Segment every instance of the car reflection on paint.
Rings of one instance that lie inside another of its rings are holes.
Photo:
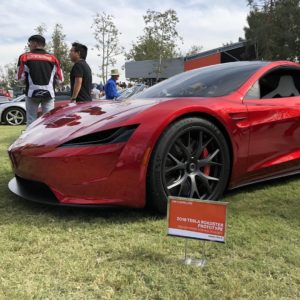
[[[25,124],[26,122],[26,112],[25,99],[25,95],[20,95],[20,96],[10,101],[6,101],[0,102],[0,117],[1,123],[2,123],[13,126]],[[60,92],[58,92],[55,97],[55,107],[57,107],[61,105],[63,105],[70,102],[70,93]],[[41,111],[39,108],[39,115],[41,115]]]

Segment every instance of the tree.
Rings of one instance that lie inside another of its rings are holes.
[[[6,64],[5,67],[8,83],[10,88],[12,88],[19,85],[19,84],[16,78],[17,72],[17,63],[16,61],[9,64]]]
[[[60,61],[64,75],[65,79],[64,83],[69,85],[69,74],[71,70],[72,66],[71,61],[69,57],[69,48],[65,41],[65,34],[63,34],[63,28],[61,24],[56,24],[52,35],[52,39],[45,48],[47,52],[52,52]],[[16,80],[17,66],[17,59],[15,62],[7,64],[3,67],[0,68],[0,84],[2,87],[9,88],[22,87],[24,83],[21,83]],[[46,24],[42,23],[34,29],[36,34],[44,35],[47,30]],[[29,50],[28,46],[25,46],[25,51],[28,52]]]
[[[19,86],[23,86],[23,84],[18,82],[16,79],[17,71],[17,61],[4,65],[4,67],[0,67],[0,86],[6,89],[12,89]]]
[[[67,84],[66,85],[70,83],[69,75],[72,67],[72,63],[69,56],[69,48],[65,40],[66,35],[63,32],[63,26],[60,24],[56,24],[54,28],[51,41],[48,45],[48,51],[54,54],[59,60],[61,64],[62,69],[64,76],[64,84]]]
[[[47,27],[45,23],[42,23],[35,28],[34,29],[35,34],[38,34],[44,36],[47,31]],[[29,52],[30,50],[27,44],[24,47],[24,52]],[[49,48],[47,44],[46,43],[45,50],[48,51],[49,51]]]
[[[196,45],[192,45],[188,51],[187,52],[185,56],[190,56],[200,53],[203,48],[203,46]]]
[[[179,35],[176,29],[176,26],[179,21],[176,11],[172,9],[170,9],[163,12],[159,12],[151,10],[147,10],[147,14],[143,16],[145,24],[144,35],[139,37],[137,43],[132,45],[132,49],[125,55],[128,60],[132,59],[136,61],[143,60],[160,60],[154,71],[158,80],[162,72],[162,60],[164,59],[173,58],[179,55],[176,42],[183,39]]]
[[[44,35],[47,31],[47,27],[45,23],[42,23],[39,25],[34,29],[37,35],[38,34],[44,36]]]
[[[162,59],[173,58],[179,55],[176,42],[179,40],[182,40],[177,31],[176,26],[179,21],[176,11],[172,9],[170,9],[163,12],[159,12],[151,10],[147,10],[147,14],[143,16],[145,24],[144,35],[139,37],[137,42],[132,44],[132,48],[126,55],[126,59],[138,61],[143,60]]]
[[[9,89],[9,85],[5,70],[1,65],[0,67],[0,88]]]
[[[255,45],[256,59],[276,60],[282,59],[293,60],[297,60],[300,48],[300,15],[299,0],[289,0],[257,1],[249,0],[250,12],[247,18],[248,26],[244,28],[246,41],[247,40]]]
[[[102,14],[97,13],[96,17],[94,19],[92,26],[94,30],[94,37],[96,41],[95,47],[99,52],[98,57],[99,55],[101,63],[100,68],[101,72],[100,76],[103,82],[106,82],[108,77],[108,68],[116,64],[116,57],[124,51],[123,47],[119,45],[119,38],[121,34],[114,23],[114,17],[104,12],[100,13]]]

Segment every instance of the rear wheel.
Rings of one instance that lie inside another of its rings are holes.
[[[13,107],[11,108],[7,108],[9,109],[5,110],[3,117],[5,123],[12,126],[24,124],[26,120],[26,116],[25,111],[19,108]]]
[[[148,192],[148,200],[153,208],[161,213],[165,213],[167,208],[167,197],[170,195],[174,196],[210,200],[217,200],[223,193],[227,185],[230,172],[230,157],[227,143],[221,131],[211,122],[207,120],[199,118],[185,118],[173,124],[163,133],[158,142],[152,155],[148,172],[147,182]]]

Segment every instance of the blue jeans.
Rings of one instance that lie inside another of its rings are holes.
[[[27,126],[28,126],[34,121],[37,119],[38,110],[40,103],[42,108],[42,113],[44,114],[54,108],[54,98],[47,100],[46,100],[42,98],[34,98],[26,97],[26,108],[27,122]]]

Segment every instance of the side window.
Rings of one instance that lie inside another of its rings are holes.
[[[244,98],[245,99],[259,99],[261,98],[260,93],[260,88],[259,81],[256,81],[252,87],[250,89]]]
[[[299,96],[300,86],[300,70],[293,68],[278,68],[267,73],[258,80],[250,89],[246,95],[244,99],[263,99],[282,98]]]

